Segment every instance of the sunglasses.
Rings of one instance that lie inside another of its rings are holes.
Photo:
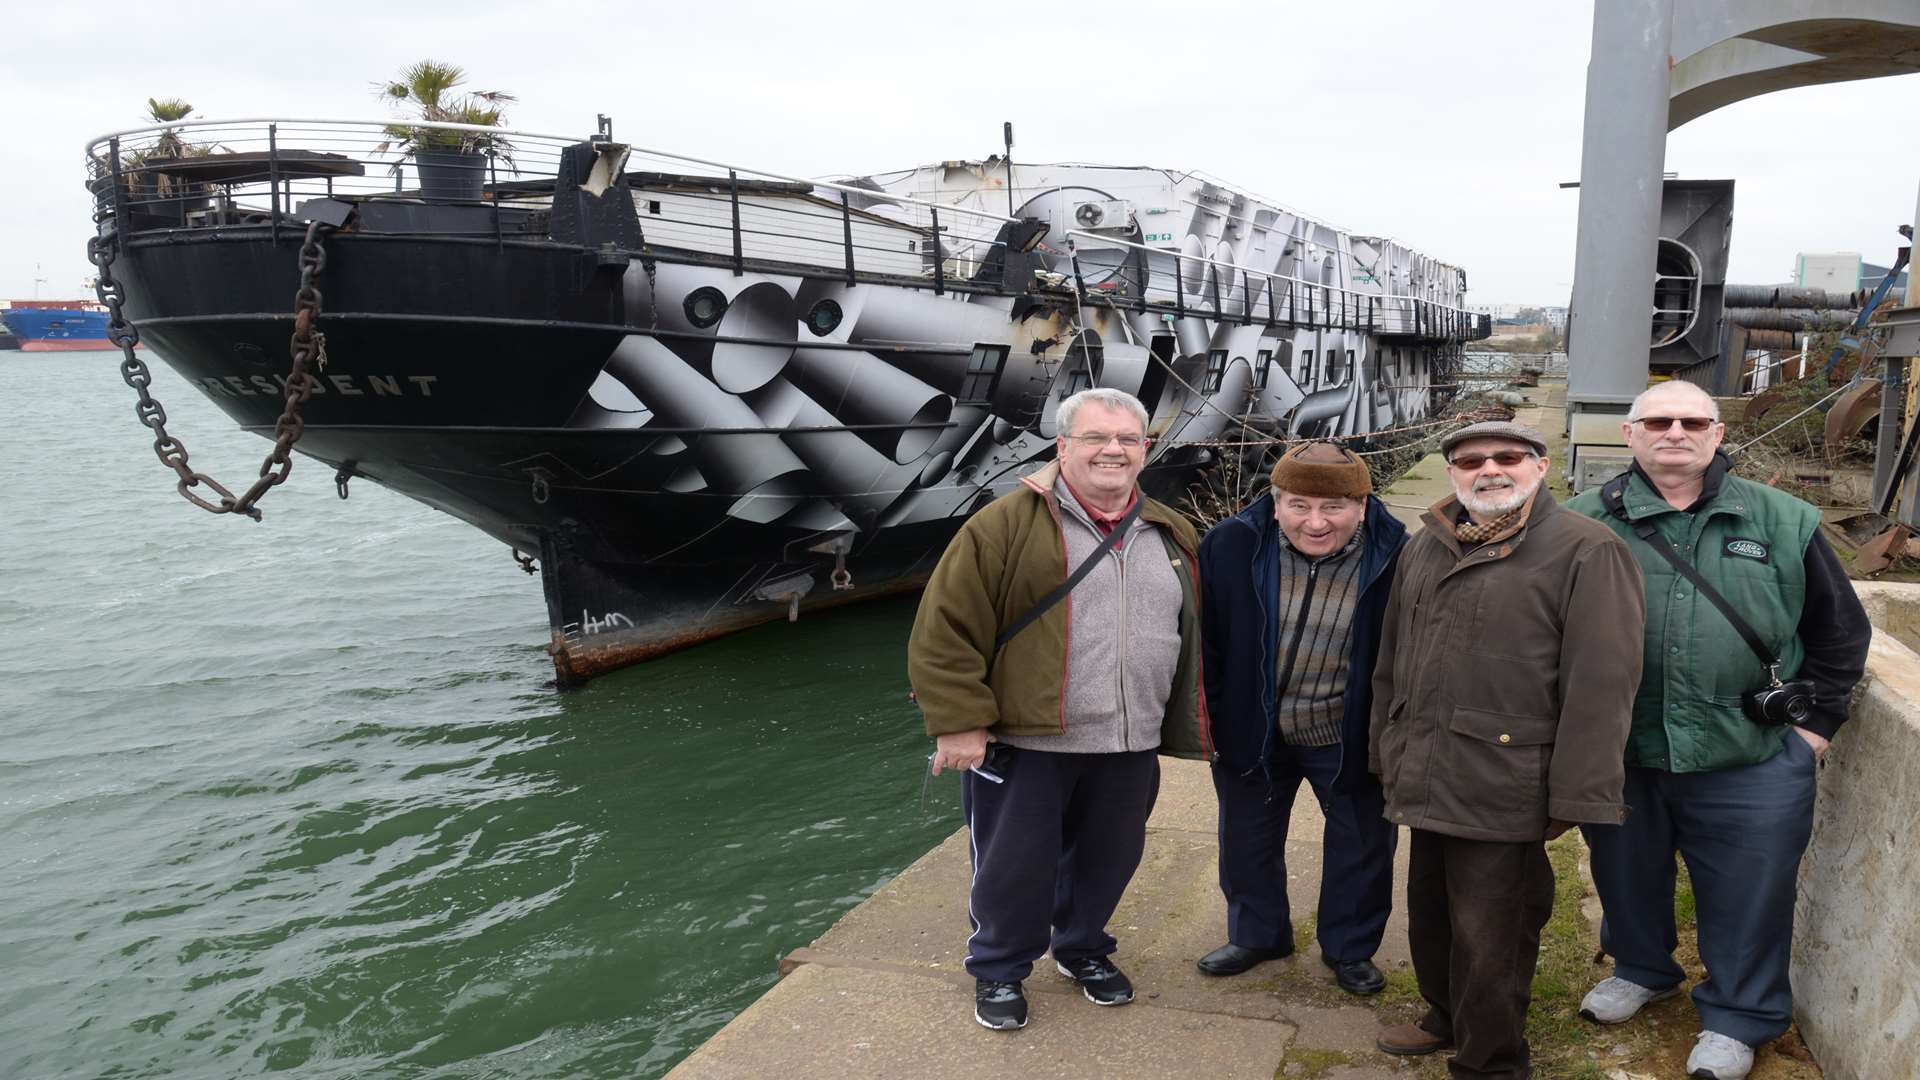
[[[1478,470],[1490,459],[1502,467],[1514,467],[1535,456],[1531,451],[1503,450],[1490,454],[1469,453],[1457,455],[1448,461],[1450,466],[1466,471]]]
[[[1641,418],[1632,422],[1642,424],[1648,432],[1663,433],[1668,431],[1676,421],[1686,432],[1697,433],[1707,431],[1716,421],[1708,417],[1676,417],[1655,416]]]

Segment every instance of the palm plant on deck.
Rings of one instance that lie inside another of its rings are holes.
[[[197,197],[206,190],[205,185],[193,184],[170,176],[157,163],[206,156],[218,150],[217,146],[187,142],[175,128],[166,127],[146,146],[123,153],[119,160],[119,167],[126,178],[124,188],[130,195],[178,200],[191,196]],[[163,126],[189,119],[195,107],[183,99],[149,97],[144,119]],[[96,178],[103,178],[113,173],[113,164],[109,158],[97,157],[94,162]]]
[[[147,101],[148,107],[148,119],[160,124],[169,124],[187,119],[193,111],[193,106],[184,100],[175,98],[159,99],[149,97]],[[154,158],[179,158],[187,155],[188,147],[174,128],[165,128],[148,152],[148,156]]]
[[[465,82],[466,72],[457,65],[429,59],[409,65],[394,79],[377,85],[377,94],[391,104],[411,107],[420,121],[498,127],[505,122],[504,106],[517,100],[513,95],[500,91],[473,91],[455,94],[454,90]],[[512,167],[511,144],[500,135],[481,132],[451,130],[398,123],[385,127],[386,141],[377,148],[380,153],[392,148],[416,157],[421,151],[468,154],[484,154],[499,158]]]

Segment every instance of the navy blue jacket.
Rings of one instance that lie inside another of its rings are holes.
[[[1278,596],[1281,538],[1271,492],[1207,531],[1198,552],[1204,596],[1202,607],[1204,685],[1218,766],[1244,773],[1260,768],[1271,777],[1271,760],[1279,745],[1276,716],[1276,657],[1280,639]],[[1396,560],[1408,532],[1377,497],[1368,496],[1365,518],[1366,538],[1359,575],[1361,592],[1352,623],[1352,649],[1342,729],[1343,758],[1333,789],[1352,792],[1358,785],[1376,783],[1366,770],[1372,677]]]

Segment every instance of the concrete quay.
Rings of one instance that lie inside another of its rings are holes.
[[[991,1032],[972,1022],[973,979],[963,971],[969,874],[966,830],[961,829],[781,965],[786,977],[671,1072],[670,1080],[743,1080],[747,1078],[948,1077],[1015,1076],[1028,1080],[1109,1076],[1316,1077],[1325,1080],[1375,1080],[1416,1075],[1413,1068],[1373,1048],[1381,1001],[1355,998],[1338,991],[1311,938],[1320,867],[1321,812],[1305,788],[1295,805],[1288,845],[1289,886],[1299,948],[1295,955],[1225,980],[1202,976],[1193,961],[1226,940],[1225,909],[1217,886],[1216,808],[1205,763],[1162,759],[1162,789],[1149,825],[1145,858],[1109,928],[1120,941],[1115,960],[1134,981],[1139,997],[1125,1008],[1095,1007],[1044,958],[1026,982],[1031,1008],[1030,1026],[1018,1032]],[[1404,913],[1395,910],[1376,962],[1398,983],[1410,980]],[[1405,881],[1404,842],[1395,878]],[[1402,1003],[1390,1023],[1413,1013]]]

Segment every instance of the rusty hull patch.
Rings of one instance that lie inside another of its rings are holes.
[[[560,630],[553,629],[549,651],[554,663],[556,682],[559,687],[577,687],[594,677],[678,651],[746,629],[784,619],[787,611],[785,604],[768,604],[739,611],[733,619],[711,621],[684,633],[659,635],[637,630],[623,630],[594,635],[589,641],[567,641]],[[845,605],[921,590],[928,575],[919,575],[873,589],[826,595],[801,603],[802,615]]]

